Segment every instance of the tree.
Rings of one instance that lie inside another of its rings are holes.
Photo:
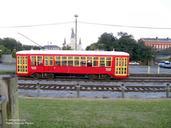
[[[15,58],[16,58],[16,49],[13,49],[12,53],[12,57]]]
[[[3,45],[0,45],[1,54],[10,54],[12,52],[10,50]]]
[[[113,47],[116,40],[116,36],[115,38],[112,33],[103,33],[99,38],[97,42],[98,43],[94,43],[86,48],[86,50],[102,50],[109,51],[113,50]]]
[[[62,50],[71,50],[71,47],[68,45],[65,46],[65,44],[62,48]]]
[[[87,47],[86,50],[99,50],[112,51],[114,48],[117,51],[122,51],[127,52],[131,55],[130,56],[131,61],[140,61],[146,64],[154,58],[154,52],[150,47],[146,47],[143,42],[138,42],[134,39],[132,35],[130,35],[127,33],[123,32],[119,32],[118,34],[119,38],[114,37],[112,33],[103,33],[99,38],[97,42],[98,43],[94,43]]]
[[[12,38],[3,38],[5,39],[1,40],[1,45],[4,45],[6,48],[11,50],[11,53],[13,49],[16,49],[17,51],[22,50],[22,44],[14,39]]]
[[[0,59],[2,55],[2,50],[0,50]]]

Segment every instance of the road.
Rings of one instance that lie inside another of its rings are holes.
[[[131,66],[133,65],[129,66],[129,73],[132,74],[147,74],[148,70],[148,66],[142,66],[136,65],[138,66]],[[16,64],[2,64],[1,62],[0,67],[0,71],[15,71],[16,70],[15,65]],[[158,66],[151,66],[150,69],[150,74],[157,74],[158,70]],[[160,74],[171,74],[171,69],[160,68]]]

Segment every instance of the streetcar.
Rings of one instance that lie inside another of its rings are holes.
[[[84,51],[62,50],[26,50],[24,51],[18,51],[16,54],[16,72],[17,76],[24,77],[30,77],[45,78],[58,76],[62,75],[77,76],[85,76],[89,78],[93,77],[94,78],[106,78],[123,79],[128,77],[129,76],[129,72],[128,68],[129,64],[129,54],[125,52],[115,51]]]

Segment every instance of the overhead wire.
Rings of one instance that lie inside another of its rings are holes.
[[[97,23],[93,22],[79,21],[78,22],[78,23],[83,24],[97,25],[100,26],[116,27],[122,27],[129,28],[144,29],[157,29],[170,30],[171,28],[171,27],[160,27],[144,26],[137,26],[127,25],[113,24]],[[25,25],[11,26],[0,26],[0,28],[25,28],[34,27],[38,27],[53,26],[67,24],[74,23],[74,21],[69,21],[67,22],[57,22],[53,23],[41,24]]]
[[[41,48],[43,47],[38,43],[34,41],[28,37],[21,33],[17,33],[20,35],[32,42],[37,45]]]
[[[143,26],[135,26],[125,25],[111,24],[97,23],[92,22],[78,21],[80,23],[85,24],[96,25],[103,26],[116,27],[120,27],[133,28],[146,29],[171,29],[171,28],[167,27],[157,27]]]
[[[40,27],[49,26],[53,26],[60,25],[73,23],[73,21],[69,21],[67,22],[57,22],[53,23],[41,24],[25,25],[21,25],[13,26],[0,26],[0,28],[20,28],[33,27]]]

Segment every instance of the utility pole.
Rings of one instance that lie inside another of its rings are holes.
[[[78,15],[76,14],[74,15],[75,19],[75,50],[77,50],[77,19]]]

